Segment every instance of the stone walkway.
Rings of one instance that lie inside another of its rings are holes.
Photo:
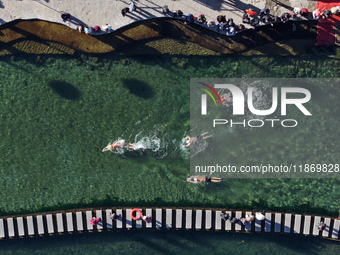
[[[32,19],[36,18],[49,21],[61,23],[74,28],[80,23],[90,26],[102,26],[107,23],[111,25],[113,29],[117,29],[135,21],[155,17],[163,17],[162,6],[167,4],[171,11],[180,9],[184,14],[191,13],[195,16],[201,14],[205,14],[207,20],[216,20],[217,15],[224,14],[229,18],[233,18],[236,24],[241,23],[244,10],[248,8],[252,8],[257,12],[265,7],[270,8],[273,15],[279,15],[287,11],[288,8],[295,7],[305,7],[312,11],[315,9],[316,1],[298,0],[195,0],[135,0],[138,10],[122,18],[121,10],[130,4],[130,0],[0,0],[0,23],[2,24],[17,19]],[[71,14],[72,18],[71,22],[62,22],[60,15],[63,11]]]

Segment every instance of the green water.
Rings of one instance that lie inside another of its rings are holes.
[[[98,56],[80,55],[75,57],[19,56],[2,58],[0,62],[1,87],[0,92],[0,151],[1,155],[0,176],[1,195],[0,212],[4,215],[96,206],[213,206],[217,207],[319,213],[336,216],[339,208],[338,197],[340,190],[340,179],[289,179],[233,180],[211,185],[193,185],[185,182],[189,172],[189,151],[181,149],[181,139],[190,132],[189,113],[189,80],[193,77],[306,77],[340,77],[340,64],[338,60],[323,58],[313,58],[207,57],[177,57],[165,56],[149,57]],[[100,152],[110,141],[122,137],[128,142],[137,142],[143,139],[151,141],[153,150],[121,153]],[[295,139],[286,138],[287,145],[294,145]],[[334,88],[334,95],[339,92],[339,88]]]

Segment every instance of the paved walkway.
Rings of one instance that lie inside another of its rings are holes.
[[[134,0],[138,9],[136,12],[128,14],[126,17],[122,17],[121,10],[130,4],[130,0],[0,0],[0,24],[17,19],[30,19],[37,18],[54,22],[63,23],[60,16],[62,12],[67,12],[72,15],[73,21],[64,23],[75,29],[77,24],[82,23],[89,26],[102,26],[107,23],[111,25],[113,29],[117,29],[135,21],[155,17],[163,17],[162,6],[167,4],[171,11],[180,9],[184,14],[191,13],[195,16],[201,14],[205,14],[207,20],[216,20],[217,15],[224,14],[229,18],[233,18],[236,24],[241,23],[244,10],[248,8],[253,8],[256,12],[265,7],[270,8],[273,15],[279,15],[287,11],[287,8],[296,7],[305,7],[312,11],[315,9],[316,1],[300,0],[203,0]]]

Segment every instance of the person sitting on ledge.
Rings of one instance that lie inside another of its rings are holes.
[[[94,32],[99,33],[101,32],[101,28],[98,26],[94,26]]]
[[[230,221],[231,220],[231,216],[227,213],[225,213],[221,212],[220,215],[221,219],[225,221],[229,220]]]
[[[271,22],[271,26],[274,26],[274,24],[280,22],[281,21],[280,17],[276,16],[275,16],[273,20]]]
[[[321,15],[321,19],[322,18],[326,20],[332,16],[332,12],[329,10],[324,10]]]
[[[121,214],[111,213],[110,212],[109,217],[110,219],[114,220],[118,220],[121,216]]]
[[[301,8],[297,7],[296,6],[293,10],[296,15],[300,15],[300,17],[303,12]]]
[[[206,21],[205,15],[204,14],[200,14],[198,17],[197,21],[201,24],[204,24]]]
[[[216,25],[214,21],[212,20],[211,20],[207,23],[207,27],[212,28],[214,28]]]
[[[229,36],[234,36],[235,34],[235,30],[234,26],[230,26],[227,28],[227,32],[226,35]]]
[[[321,231],[325,230],[327,227],[327,225],[323,222],[321,221],[318,225],[318,230]]]
[[[253,27],[251,28],[255,30],[256,26],[259,26],[259,20],[257,19],[253,19],[251,20],[249,25]]]
[[[149,214],[148,216],[143,215],[145,216],[142,215],[143,222],[144,221],[147,223],[151,223],[152,222],[152,218]]]
[[[246,30],[245,26],[243,24],[240,24],[236,27],[236,31],[239,32]]]
[[[265,8],[260,11],[259,15],[261,18],[266,15],[269,15],[270,11],[268,8]]]
[[[77,27],[78,32],[80,33],[84,32],[84,29],[83,25],[79,24]]]
[[[290,17],[289,13],[283,13],[281,16],[281,21],[284,23],[288,21]]]
[[[85,35],[86,33],[87,35],[92,33],[92,28],[87,26],[84,28]]]
[[[340,13],[340,6],[336,6],[338,7],[334,7],[330,8],[331,13],[334,15]]]
[[[315,9],[317,10],[313,11],[312,15],[314,20],[318,20],[319,19],[321,15],[321,11],[319,9]]]
[[[307,18],[309,14],[309,10],[308,12],[307,8],[303,8],[301,9],[302,13],[300,15],[303,17]]]
[[[189,24],[193,22],[194,21],[194,17],[193,14],[189,13],[190,14],[186,14],[188,15],[186,16],[184,24]]]
[[[226,21],[226,15],[221,15],[223,14],[219,15],[218,14],[217,19],[218,23],[225,23]]]
[[[113,29],[112,28],[111,25],[110,25],[106,23],[103,27],[102,25],[102,31],[109,32]]]
[[[250,24],[250,16],[248,14],[244,14],[242,18],[242,22],[246,24]]]
[[[227,29],[227,25],[224,23],[219,23],[218,26],[218,31],[221,32],[225,32]]]
[[[169,9],[167,5],[164,5],[162,8],[162,13],[164,14],[168,14],[170,10]]]
[[[90,224],[94,226],[98,225],[100,221],[101,220],[95,217],[94,217],[90,220]]]
[[[255,215],[256,219],[260,221],[265,220],[265,215],[264,215],[261,213],[256,213],[256,217]]]
[[[183,16],[183,12],[181,10],[177,10],[173,12],[173,17],[182,17]]]
[[[249,215],[247,215],[246,220],[246,222],[250,222],[248,223],[252,222],[255,218],[255,216],[251,214]]]

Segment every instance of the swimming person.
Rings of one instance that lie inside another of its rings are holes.
[[[203,182],[207,183],[210,182],[221,182],[221,178],[217,177],[205,176],[189,176],[191,177],[187,178],[187,182],[193,183],[196,184]]]
[[[109,150],[112,151],[117,148],[122,148],[133,149],[135,148],[135,144],[131,143],[125,143],[125,140],[122,139],[118,139],[117,141],[110,144],[103,149],[102,152],[109,151]]]
[[[229,106],[233,103],[233,99],[226,94],[222,94],[224,95],[221,95],[221,101],[223,105]]]
[[[207,132],[206,132],[196,137],[191,137],[189,136],[185,137],[186,142],[185,140],[186,145],[182,145],[182,147],[187,147],[194,143],[198,141],[202,141],[212,136],[213,135],[204,136],[209,133]]]

